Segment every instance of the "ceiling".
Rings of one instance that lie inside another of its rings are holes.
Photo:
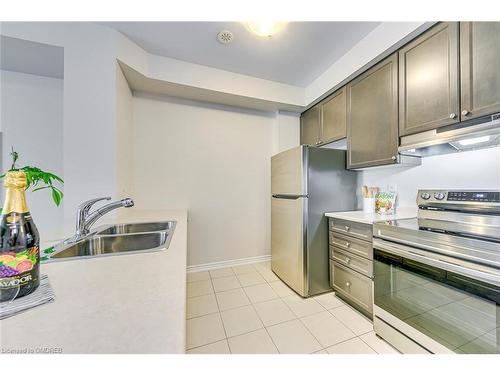
[[[270,38],[252,35],[241,22],[102,22],[98,24],[111,27],[122,33],[150,53],[260,78],[303,87],[308,85],[377,26],[379,22],[292,22],[287,24],[284,30]],[[230,30],[234,35],[234,39],[230,44],[224,45],[217,41],[217,34],[222,30]]]

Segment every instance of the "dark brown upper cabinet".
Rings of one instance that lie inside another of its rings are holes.
[[[347,85],[346,95],[347,101],[347,141],[348,145],[347,164],[349,169],[392,164],[397,162],[398,142],[398,55],[395,53],[356,78]]]
[[[500,22],[462,22],[460,25],[460,59],[461,81],[461,117],[462,121],[494,113],[500,111]]]
[[[305,112],[301,115],[300,134],[300,143],[302,144],[314,146],[318,145],[320,129],[320,119],[321,115],[320,110],[320,106],[316,105]]]
[[[438,24],[399,50],[399,118],[401,136],[412,134],[445,126],[456,123],[460,121],[459,88],[459,26],[458,22],[444,22]]]
[[[319,143],[323,144],[342,139],[346,137],[346,88],[343,87],[328,98],[321,105],[321,129]]]
[[[322,102],[316,105],[301,115],[301,144],[305,144],[313,146],[318,146],[347,137],[346,136],[346,91],[344,86]]]

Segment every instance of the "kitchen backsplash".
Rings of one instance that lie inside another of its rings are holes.
[[[452,188],[463,189],[500,189],[500,147],[424,158],[421,166],[411,168],[397,167],[360,171],[358,194],[358,202],[361,202],[361,189],[362,185],[379,186],[381,190],[387,190],[389,186],[397,186],[399,207],[407,207],[416,206],[415,200],[418,189],[436,189],[443,188],[448,189]]]

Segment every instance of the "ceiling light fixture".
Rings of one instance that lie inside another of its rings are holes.
[[[463,146],[467,146],[479,143],[482,143],[490,141],[490,136],[480,136],[482,137],[470,138],[458,141],[458,143]]]
[[[252,33],[262,37],[270,37],[275,34],[283,30],[287,22],[265,21],[259,21],[257,22],[245,22],[244,24],[247,29]]]

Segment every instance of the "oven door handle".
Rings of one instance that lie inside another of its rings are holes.
[[[426,265],[452,272],[469,277],[472,279],[477,280],[500,287],[500,271],[484,266],[454,258],[432,253],[415,248],[382,240],[378,238],[374,238],[373,243],[373,248],[392,254],[419,262]]]

